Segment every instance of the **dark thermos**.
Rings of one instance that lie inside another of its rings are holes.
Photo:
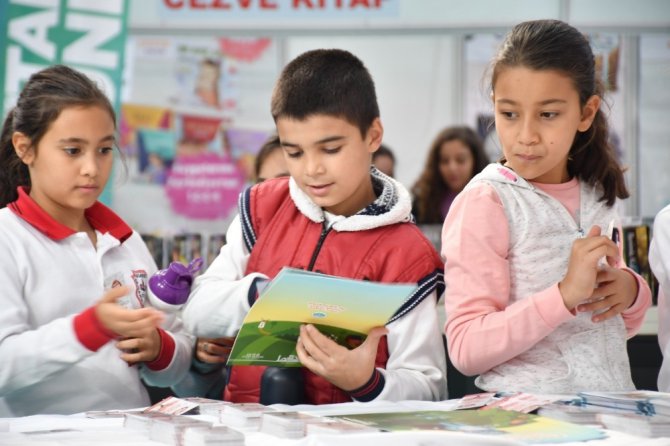
[[[294,405],[306,403],[303,376],[301,367],[267,367],[262,376],[260,390],[260,403],[264,405],[277,404],[283,404]]]

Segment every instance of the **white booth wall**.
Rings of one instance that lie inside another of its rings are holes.
[[[662,0],[561,0],[545,1],[521,0],[502,2],[494,0],[396,0],[398,9],[396,16],[342,21],[269,20],[258,18],[247,20],[224,20],[213,14],[210,19],[196,20],[165,19],[158,12],[159,1],[130,0],[129,38],[155,35],[188,36],[267,36],[273,39],[275,47],[263,74],[262,84],[252,83],[246,92],[242,86],[239,92],[241,100],[252,98],[236,120],[238,126],[271,130],[273,126],[269,106],[272,83],[285,63],[304,51],[315,48],[342,48],[351,51],[363,60],[375,80],[385,131],[385,141],[397,155],[396,177],[407,186],[411,186],[421,171],[428,148],[435,134],[445,126],[460,124],[475,126],[471,112],[474,95],[486,99],[485,83],[481,75],[467,71],[466,37],[474,35],[501,35],[519,21],[541,18],[558,18],[569,22],[588,33],[614,33],[621,36],[625,57],[621,64],[623,84],[612,110],[612,119],[622,128],[624,160],[628,167],[627,178],[633,195],[624,208],[627,215],[651,217],[664,205],[670,203],[670,134],[667,118],[670,107],[670,90],[666,88],[670,75],[670,2]],[[151,83],[144,83],[141,93],[133,89],[134,79],[127,79],[126,101],[152,104]]]

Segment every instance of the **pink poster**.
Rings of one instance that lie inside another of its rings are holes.
[[[165,186],[165,190],[173,210],[177,214],[195,219],[214,219],[226,217],[236,206],[238,196],[244,185],[245,181],[243,174],[229,156],[212,153],[203,153],[198,155],[177,156],[168,175]]]

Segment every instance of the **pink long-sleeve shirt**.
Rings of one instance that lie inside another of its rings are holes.
[[[484,184],[461,193],[455,200],[445,221],[442,234],[442,255],[449,260],[445,272],[446,289],[445,308],[447,317],[446,332],[450,357],[454,365],[465,375],[480,374],[525,352],[563,323],[576,316],[565,307],[557,283],[538,293],[510,304],[510,283],[508,257],[509,239],[508,222],[499,197],[491,186]],[[638,295],[633,305],[622,313],[629,338],[639,330],[651,301],[651,292],[644,279],[629,269],[638,281]],[[574,218],[580,204],[579,181],[575,179],[561,184],[532,184],[561,202]]]

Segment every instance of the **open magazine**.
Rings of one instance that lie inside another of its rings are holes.
[[[263,291],[246,316],[238,334],[227,364],[232,365],[258,365],[296,367],[300,365],[295,348],[300,326],[304,324],[313,324],[319,331],[339,344],[351,349],[361,344],[373,327],[385,325],[394,314],[411,295],[416,288],[416,284],[389,284],[343,278],[290,268],[283,268]]]

